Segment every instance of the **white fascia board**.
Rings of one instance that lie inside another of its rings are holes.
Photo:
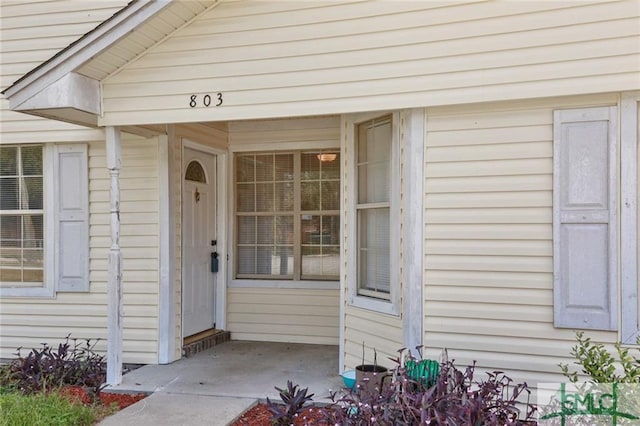
[[[51,109],[25,110],[20,112],[39,117],[66,122],[79,125],[91,127],[98,127],[97,122],[97,116],[94,114],[72,108],[55,108]]]
[[[9,98],[12,109],[19,106],[60,79],[67,74],[75,70],[93,57],[109,47],[170,4],[172,0],[139,0],[131,4],[114,16],[43,64],[26,75],[4,91],[5,96]]]
[[[101,110],[100,91],[100,85],[98,81],[76,73],[71,72],[20,104],[15,104],[15,98],[10,98],[10,109],[16,111],[29,111],[47,109],[68,108],[72,108],[93,114],[100,114]]]

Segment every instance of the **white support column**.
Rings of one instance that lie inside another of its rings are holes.
[[[402,141],[403,148],[402,203],[402,217],[403,229],[402,233],[403,249],[403,333],[405,346],[416,356],[415,348],[423,344],[423,308],[424,304],[423,291],[423,243],[424,157],[425,131],[425,109],[411,109],[403,112],[404,122]]]
[[[638,226],[638,166],[638,151],[639,147],[638,122],[638,104],[640,100],[640,92],[623,93],[621,100],[621,144],[620,151],[621,155],[620,212],[620,253],[621,275],[620,279],[621,287],[621,320],[620,335],[622,344],[634,344],[640,333],[640,310],[638,302],[639,294],[638,252],[640,248],[638,242],[639,233]]]
[[[159,364],[167,364],[176,360],[176,300],[174,277],[174,242],[175,222],[173,216],[174,199],[171,182],[173,165],[174,162],[172,158],[175,140],[175,134],[172,126],[167,126],[168,135],[158,135],[159,153],[159,172],[160,230],[160,262],[159,327],[158,360]]]
[[[108,329],[107,362],[107,383],[111,385],[121,384],[122,379],[122,338],[123,334],[122,315],[123,306],[122,297],[122,274],[121,253],[119,240],[120,232],[120,185],[119,178],[121,163],[121,145],[119,129],[109,125],[106,129],[106,143],[107,165],[111,177],[110,194],[110,216],[111,244],[109,252],[108,292]]]

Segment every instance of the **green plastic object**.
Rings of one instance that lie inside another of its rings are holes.
[[[437,361],[428,359],[420,360],[414,360],[412,359],[405,362],[405,367],[407,375],[410,379],[423,385],[428,388],[434,385],[436,382],[437,377],[439,373],[439,364]]]

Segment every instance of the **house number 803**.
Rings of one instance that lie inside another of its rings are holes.
[[[194,95],[196,94],[190,96],[189,105],[192,109],[193,108],[200,106],[208,107],[212,106],[220,107],[223,103],[223,96],[221,92],[217,92],[213,97],[209,94],[201,95]]]

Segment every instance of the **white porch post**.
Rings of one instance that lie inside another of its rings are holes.
[[[111,243],[109,254],[108,289],[108,334],[107,357],[107,384],[116,385],[121,383],[122,377],[122,337],[123,333],[122,320],[122,279],[121,254],[119,242],[120,226],[120,185],[119,178],[121,163],[121,146],[119,129],[109,125],[106,129],[106,143],[107,165],[111,177],[110,194],[110,219]]]
[[[172,207],[174,202],[171,180],[172,176],[174,143],[175,137],[173,126],[167,126],[168,135],[158,135],[159,152],[159,186],[160,216],[160,260],[159,307],[158,360],[159,364],[168,364],[176,359],[176,299],[174,277],[174,240],[175,224]]]
[[[621,127],[620,131],[621,143],[621,177],[620,232],[621,296],[621,317],[620,336],[622,344],[634,344],[640,335],[639,288],[638,251],[640,247],[638,243],[639,232],[638,225],[638,169],[638,151],[639,147],[638,134],[638,104],[640,100],[640,92],[623,93],[621,100]]]
[[[402,203],[403,239],[403,313],[404,344],[413,354],[417,356],[415,348],[423,344],[423,306],[424,302],[423,293],[423,237],[424,169],[425,118],[425,109],[411,109],[403,112],[404,124],[404,134],[401,141],[404,151],[403,166],[403,199]]]

